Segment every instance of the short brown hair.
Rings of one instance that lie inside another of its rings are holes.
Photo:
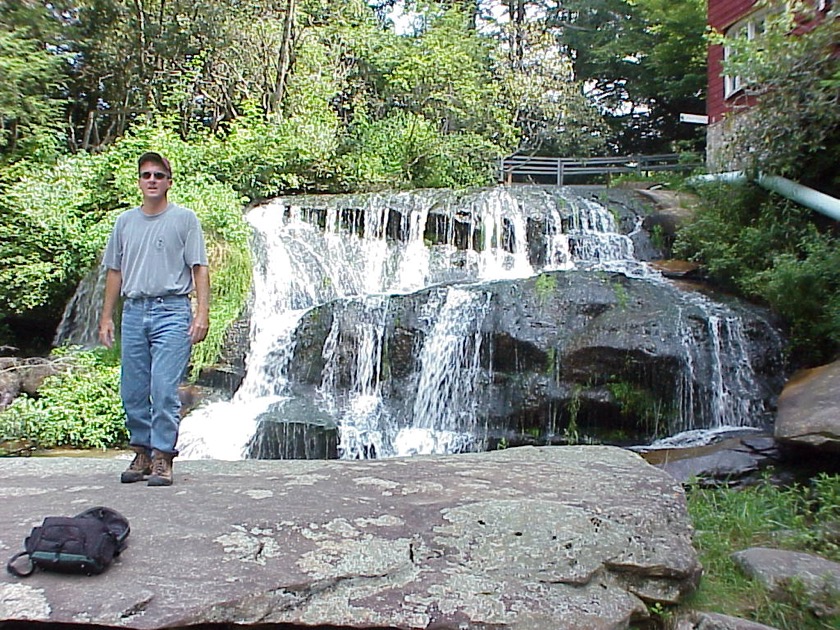
[[[144,163],[151,162],[158,165],[164,169],[171,180],[172,176],[172,171],[170,163],[167,159],[157,152],[145,152],[138,160],[138,172]]]

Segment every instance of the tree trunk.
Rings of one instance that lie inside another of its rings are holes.
[[[269,101],[268,113],[274,113],[280,110],[285,94],[286,86],[292,63],[292,56],[294,36],[294,24],[296,7],[295,0],[287,0],[284,22],[282,39],[278,59],[277,75],[273,92]]]
[[[508,12],[511,24],[510,47],[511,63],[514,68],[521,68],[524,57],[525,41],[525,35],[523,31],[526,20],[526,5],[525,0],[510,0],[508,3]]]

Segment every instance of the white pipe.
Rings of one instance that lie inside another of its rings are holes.
[[[789,199],[835,220],[840,221],[840,199],[838,199],[780,176],[769,176],[759,174],[755,182],[766,189],[779,194]],[[698,175],[688,179],[689,183],[698,182],[710,182],[717,181],[729,183],[736,183],[748,181],[743,171],[733,171],[721,173]]]
[[[729,171],[731,172],[726,172],[706,174],[702,174],[689,177],[686,181],[690,184],[701,183],[719,182],[728,183],[742,183],[747,181],[745,174],[741,171]]]

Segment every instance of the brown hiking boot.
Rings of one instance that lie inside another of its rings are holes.
[[[152,460],[147,453],[145,448],[141,447],[131,447],[136,454],[133,460],[127,469],[121,473],[120,479],[122,483],[132,483],[145,480],[146,476],[152,473]]]
[[[152,472],[148,479],[148,486],[170,486],[173,482],[173,473],[172,462],[174,455],[170,453],[165,453],[155,450],[152,453]]]

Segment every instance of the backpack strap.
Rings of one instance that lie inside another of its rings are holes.
[[[27,551],[16,553],[7,563],[7,571],[13,575],[20,577],[29,577],[35,570],[35,566],[30,559],[28,571],[23,571],[14,566],[14,563],[23,556],[30,556]]]

